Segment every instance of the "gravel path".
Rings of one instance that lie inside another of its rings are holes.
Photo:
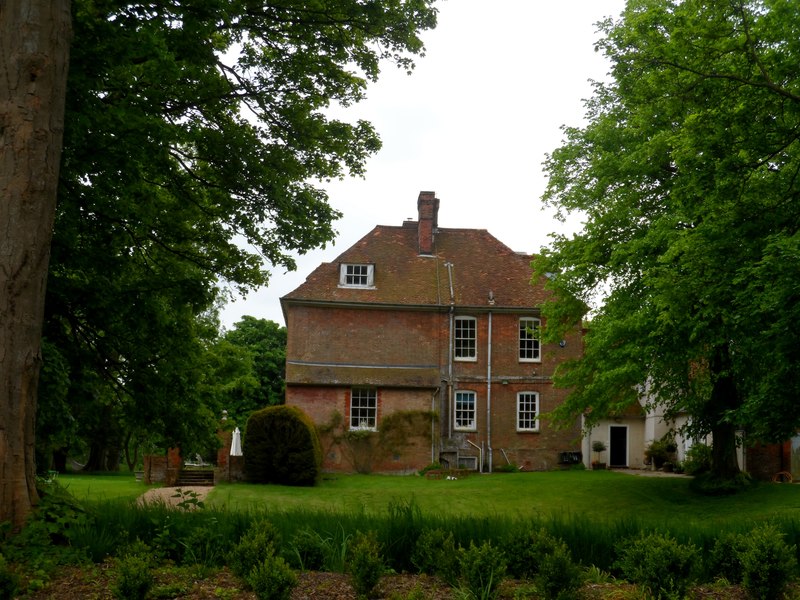
[[[196,499],[203,502],[213,486],[182,486],[180,487],[165,487],[151,488],[141,495],[138,500],[139,504],[160,503],[175,506],[182,501],[192,497],[192,493],[196,494]]]

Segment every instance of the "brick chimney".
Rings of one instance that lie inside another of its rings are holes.
[[[423,191],[419,193],[418,202],[418,246],[420,255],[429,255],[433,254],[434,244],[434,238],[438,225],[438,219],[439,199],[435,198],[435,192],[429,191]]]

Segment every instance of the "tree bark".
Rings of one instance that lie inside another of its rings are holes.
[[[713,383],[710,400],[707,405],[712,424],[711,429],[713,443],[711,472],[714,477],[721,480],[729,480],[735,478],[740,472],[736,451],[736,426],[726,421],[725,416],[726,412],[738,408],[740,403],[737,387],[732,375],[729,350],[726,346],[717,349],[716,353],[710,364],[713,379]]]
[[[1,0],[0,5],[0,521],[10,521],[14,529],[20,528],[38,499],[35,484],[35,418],[45,291],[55,210],[62,141],[71,26],[70,0]]]

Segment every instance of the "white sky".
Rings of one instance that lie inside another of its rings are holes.
[[[604,79],[609,67],[603,56],[593,50],[599,37],[595,23],[608,16],[619,17],[625,0],[445,0],[439,3],[439,26],[423,36],[427,50],[410,76],[387,64],[378,83],[369,87],[367,100],[348,109],[348,121],[363,118],[373,123],[383,142],[383,149],[368,161],[365,178],[326,183],[331,204],[344,214],[334,226],[339,235],[333,245],[297,258],[298,271],[273,270],[269,286],[229,303],[222,313],[222,325],[229,328],[245,314],[285,324],[278,299],[297,287],[321,262],[329,262],[378,225],[401,225],[406,218],[416,218],[416,202],[419,190],[435,191],[440,201],[439,227],[484,228],[512,249],[533,253],[549,243],[549,233],[566,229],[544,210],[540,199],[547,183],[541,167],[546,155],[562,144],[562,125],[581,125],[584,113],[583,100],[591,96],[590,80]]]

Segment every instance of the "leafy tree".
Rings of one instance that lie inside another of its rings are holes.
[[[587,126],[565,129],[567,141],[546,160],[549,183],[544,198],[564,215],[573,212],[584,216],[584,229],[573,237],[560,236],[534,263],[537,276],[547,276],[555,300],[546,307],[550,339],[583,316],[586,305],[604,295],[585,338],[585,357],[559,371],[556,383],[574,387],[559,416],[586,414],[590,423],[635,401],[644,385],[651,401],[666,406],[669,412],[689,411],[694,433],[713,433],[713,475],[724,479],[736,476],[735,431],[741,429],[761,441],[777,441],[793,435],[800,421],[800,345],[794,324],[800,316],[798,261],[800,246],[800,14],[791,0],[738,0],[727,2],[631,0],[619,19],[602,22],[600,48],[612,62],[610,83],[596,83],[594,95],[587,103]]]
[[[272,321],[245,315],[224,336],[225,341],[247,353],[251,370],[249,377],[238,379],[235,385],[230,387],[226,399],[227,403],[225,407],[233,421],[243,424],[251,412],[269,405],[284,404],[285,374],[285,364],[287,333],[285,328]]]
[[[42,2],[42,11],[28,10],[30,2],[11,1],[0,12],[4,80],[31,82],[14,90],[25,101],[3,97],[0,106],[26,107],[11,120],[22,123],[33,114],[44,126],[26,134],[38,143],[28,160],[2,160],[0,188],[13,202],[0,218],[14,233],[16,253],[0,255],[3,274],[20,274],[25,292],[3,285],[1,348],[24,364],[2,360],[0,420],[12,435],[0,437],[3,477],[0,483],[0,519],[20,523],[34,501],[33,428],[47,257],[55,217],[55,241],[49,283],[47,335],[78,381],[70,384],[84,399],[113,397],[143,407],[142,414],[194,393],[194,383],[182,377],[201,336],[183,346],[179,336],[192,329],[192,319],[213,305],[218,285],[227,283],[244,290],[267,283],[265,264],[294,267],[290,251],[303,252],[331,241],[336,213],[314,181],[362,173],[365,159],[379,147],[378,137],[368,122],[346,123],[327,118],[323,110],[334,102],[347,106],[361,99],[385,59],[409,70],[423,47],[418,32],[436,25],[433,0],[337,0],[299,3],[287,0],[264,3],[235,0],[128,2],[121,0],[74,0],[71,4],[72,48],[67,47],[70,2]],[[64,88],[51,74],[64,75],[70,58],[57,214],[55,193]],[[163,428],[191,412],[184,403],[172,416],[156,409],[153,427]],[[10,197],[6,178],[39,186]],[[43,15],[48,21],[27,26],[31,15]],[[18,60],[20,47],[32,52],[32,60]],[[93,395],[92,370],[102,393]],[[43,32],[36,45],[30,32]],[[42,208],[25,214],[24,205]],[[50,96],[39,96],[47,83]]]

